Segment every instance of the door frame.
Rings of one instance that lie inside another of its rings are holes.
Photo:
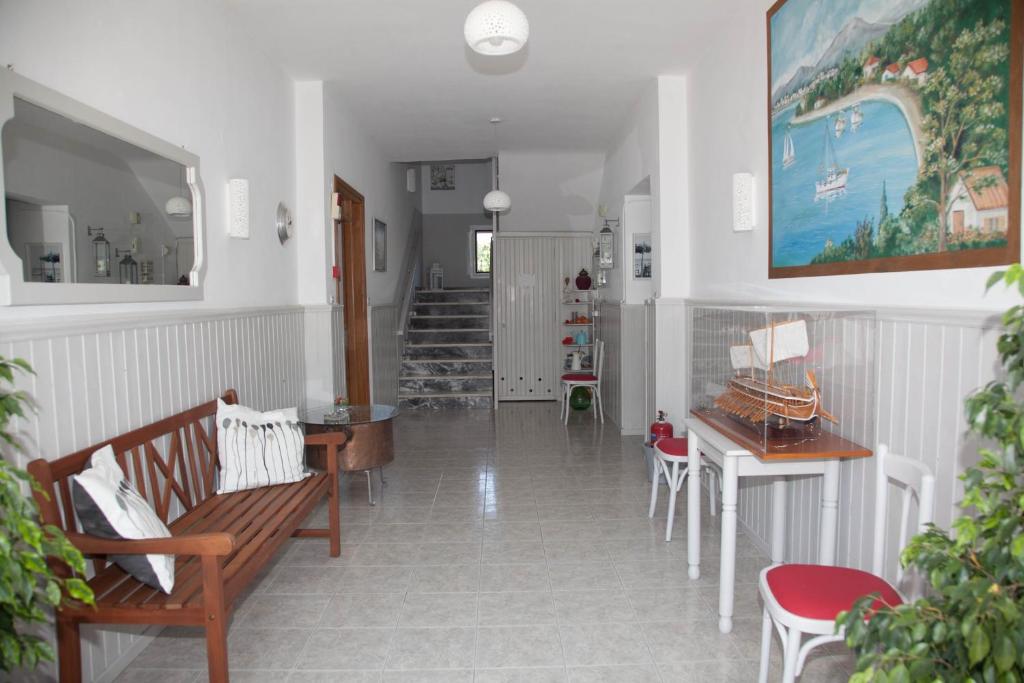
[[[338,275],[335,279],[335,300],[341,303],[345,336],[346,397],[352,405],[369,404],[371,399],[369,368],[368,315],[366,277],[365,235],[365,201],[363,195],[335,174],[333,178],[333,192],[337,194],[341,218],[333,220],[334,264]]]

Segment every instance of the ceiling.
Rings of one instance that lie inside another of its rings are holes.
[[[658,74],[682,73],[693,61],[709,26],[727,16],[736,3],[719,0],[516,0],[530,20],[530,39],[525,49],[508,57],[484,57],[471,52],[462,36],[464,18],[478,0],[227,0],[242,27],[268,55],[296,80],[323,80],[347,102],[347,106],[393,161],[486,157],[496,149],[490,117],[503,117],[498,133],[501,150],[604,150],[647,84]]]

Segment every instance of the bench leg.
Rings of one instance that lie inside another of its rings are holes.
[[[227,638],[228,627],[223,592],[223,575],[222,558],[215,556],[202,556],[204,610],[206,617],[206,633],[209,679],[210,683],[228,683],[229,677]]]
[[[339,491],[338,470],[339,450],[338,446],[333,446],[334,452],[328,460],[329,490],[329,553],[331,557],[340,557],[340,508]]]
[[[81,645],[79,623],[57,617],[57,631],[59,666],[59,679],[61,683],[78,683],[81,679],[82,668],[81,661]]]

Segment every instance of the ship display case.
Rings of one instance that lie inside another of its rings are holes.
[[[691,414],[763,460],[869,456],[875,442],[875,315],[873,311],[726,306],[691,306],[690,311],[691,342],[689,352]]]

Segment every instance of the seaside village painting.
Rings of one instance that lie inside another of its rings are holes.
[[[1019,83],[1011,83],[1011,0],[784,0],[770,13],[771,191],[771,269],[772,277],[1003,263],[1017,260],[1018,227],[1009,209],[1020,183],[1019,169],[1011,169],[1011,97],[1020,98]]]

